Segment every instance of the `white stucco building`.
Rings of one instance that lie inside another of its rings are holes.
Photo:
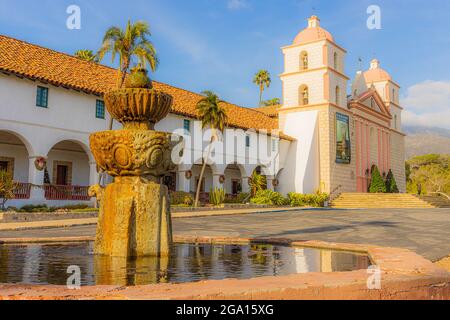
[[[337,44],[329,32],[320,27],[318,17],[310,17],[307,28],[299,33],[292,44],[282,48],[286,68],[281,76],[283,87],[283,102],[281,106],[252,109],[244,108],[229,103],[225,104],[229,118],[228,129],[221,142],[215,146],[202,189],[206,193],[213,187],[222,187],[229,195],[248,190],[248,179],[255,169],[268,177],[268,187],[285,194],[289,192],[309,193],[319,190],[324,192],[367,191],[368,170],[376,164],[384,174],[392,170],[402,191],[404,191],[404,136],[401,132],[401,107],[398,101],[400,87],[375,59],[368,70],[357,74],[351,86],[351,96],[347,97],[348,78],[345,74],[345,50]],[[92,132],[107,130],[109,119],[101,96],[115,85],[116,70],[52,50],[0,35],[0,169],[9,171],[20,185],[16,198],[7,204],[14,206],[45,203],[52,206],[92,201],[87,194],[87,187],[99,182],[96,164],[89,149],[89,136]],[[185,135],[187,143],[184,155],[185,162],[178,165],[177,170],[165,177],[164,182],[173,190],[194,192],[197,184],[203,152],[209,140],[208,133],[202,132],[197,118],[196,105],[201,95],[154,81],[155,88],[171,94],[175,99],[172,113],[157,125],[156,129]],[[46,168],[37,166],[36,162],[45,159]],[[114,129],[120,129],[120,124],[114,123]]]

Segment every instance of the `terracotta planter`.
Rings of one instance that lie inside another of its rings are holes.
[[[109,92],[104,95],[105,104],[108,111],[114,118],[124,125],[124,129],[134,129],[153,130],[156,123],[166,117],[170,112],[173,100],[172,96],[154,89],[130,88],[123,89],[120,89]]]

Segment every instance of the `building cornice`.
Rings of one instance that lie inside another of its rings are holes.
[[[318,71],[329,71],[333,72],[346,79],[346,80],[350,80],[350,78],[344,74],[328,66],[322,66],[324,67],[315,68],[304,70],[300,70],[292,72],[280,74],[279,77],[282,78],[286,78],[284,77],[300,74],[305,74]]]
[[[346,50],[332,41],[331,41],[327,39],[318,39],[320,40],[316,40],[303,43],[299,44],[293,44],[281,47],[282,50],[298,47],[299,47],[311,44],[323,42],[328,43],[339,49],[345,53],[347,53],[347,50]]]

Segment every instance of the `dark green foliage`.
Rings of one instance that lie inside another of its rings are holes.
[[[399,193],[399,190],[393,173],[392,170],[389,170],[386,180],[386,192],[389,193]]]
[[[387,192],[386,187],[386,185],[379,171],[378,167],[374,165],[372,168],[372,172],[371,181],[369,188],[369,193],[385,193]]]

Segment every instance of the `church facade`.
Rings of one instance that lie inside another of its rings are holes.
[[[299,33],[292,44],[282,48],[284,56],[284,72],[280,75],[283,85],[283,105],[276,109],[276,114],[279,119],[280,130],[286,134],[297,138],[289,152],[289,162],[297,165],[285,167],[280,180],[289,181],[289,177],[296,177],[280,189],[283,193],[293,189],[308,192],[317,188],[328,193],[355,192],[367,192],[372,168],[375,164],[385,177],[391,169],[401,190],[406,191],[404,144],[405,136],[401,131],[401,120],[402,108],[399,104],[399,95],[400,87],[380,65],[379,61],[375,59],[371,62],[369,70],[358,72],[351,83],[351,94],[346,94],[350,79],[345,74],[345,62],[346,50],[338,45],[331,34],[320,26],[320,21],[315,15],[308,20],[308,27]]]
[[[320,26],[320,20],[314,16],[309,19],[307,28],[301,31],[290,45],[283,47],[284,70],[281,74],[283,105],[251,109],[224,102],[228,116],[227,131],[215,148],[214,159],[209,160],[205,178],[199,181],[200,168],[209,138],[201,129],[195,104],[203,97],[193,92],[154,81],[154,87],[174,96],[174,106],[169,116],[158,124],[156,129],[182,135],[189,144],[184,146],[184,153],[190,156],[177,164],[177,168],[162,180],[173,191],[194,192],[200,182],[205,196],[212,187],[223,188],[230,196],[249,190],[249,178],[255,170],[266,176],[269,188],[284,194],[291,192],[310,193],[318,190],[335,195],[342,192],[367,192],[371,169],[375,164],[384,176],[392,169],[401,192],[405,192],[404,135],[401,131],[402,108],[399,104],[399,86],[386,71],[381,68],[379,61],[373,60],[368,70],[358,72],[352,81],[346,76],[344,63],[346,50],[338,45],[331,34]],[[99,175],[96,164],[89,149],[89,135],[96,131],[107,130],[109,119],[102,98],[103,94],[115,86],[116,70],[105,66],[81,60],[69,55],[0,35],[0,169],[9,171],[19,186],[15,198],[7,205],[44,204],[55,206],[66,204],[93,202],[87,194],[88,187],[99,182]],[[120,124],[114,123],[114,129],[120,129]]]

